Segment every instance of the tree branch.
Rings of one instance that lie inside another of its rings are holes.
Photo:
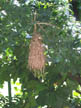
[[[60,29],[60,28],[55,25],[45,22],[40,22],[38,20],[36,24],[40,25],[44,25],[49,26]]]
[[[42,25],[53,26],[55,27],[55,25],[49,23],[43,22],[39,22],[38,20],[37,24],[40,25]]]
[[[46,32],[40,24],[39,27],[40,27],[42,31]]]

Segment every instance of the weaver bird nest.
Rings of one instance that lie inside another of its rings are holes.
[[[42,42],[42,38],[40,34],[38,33],[34,33],[34,36],[33,34],[32,38],[29,49],[28,65],[29,69],[32,70],[33,73],[35,77],[38,77],[39,75],[39,77],[44,74],[45,62],[44,49]]]

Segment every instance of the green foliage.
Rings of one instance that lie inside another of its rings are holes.
[[[17,78],[20,78],[20,82],[22,85],[22,90],[23,94],[21,98],[17,97],[14,103],[12,98],[12,108],[36,108],[40,106],[41,107],[45,105],[49,107],[56,108],[67,108],[65,107],[72,108],[70,107],[74,104],[71,102],[75,102],[77,108],[79,108],[81,100],[79,98],[75,99],[74,98],[72,94],[72,91],[78,89],[78,85],[81,84],[81,81],[79,80],[81,73],[81,42],[81,23],[76,21],[72,14],[72,10],[70,10],[68,1],[56,0],[41,0],[35,1],[35,5],[33,1],[34,0],[32,0],[28,3],[22,0],[18,0],[19,2],[19,6],[15,5],[13,1],[12,3],[7,0],[1,0],[0,3],[0,86],[5,82],[3,81],[8,81],[10,77],[14,79],[15,82]],[[45,79],[41,80],[40,78],[40,80],[34,77],[32,73],[28,68],[27,66],[28,62],[29,46],[30,42],[31,39],[27,37],[27,33],[28,34],[32,37],[34,23],[37,23],[37,21],[44,24],[37,25],[37,31],[41,34],[43,39],[44,45],[46,47],[45,52],[47,59],[45,71],[46,75]],[[36,22],[33,22],[33,17],[34,11],[35,9],[37,13],[37,17]],[[3,108],[8,108],[9,106],[9,101],[8,99],[8,104],[3,102]]]
[[[81,0],[76,1],[72,0],[70,0],[68,1],[72,4],[71,8],[72,7],[74,12],[73,12],[75,15],[78,21],[79,19],[81,22],[81,13],[80,15],[81,11]]]

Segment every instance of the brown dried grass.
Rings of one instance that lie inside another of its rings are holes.
[[[41,71],[42,73],[45,67],[45,62],[44,49],[42,41],[42,38],[40,34],[38,33],[34,33],[30,44],[29,51],[28,64],[29,69],[33,71],[34,72],[34,71],[37,72],[39,72],[34,74],[36,75],[35,76],[37,75],[35,74],[39,75]]]

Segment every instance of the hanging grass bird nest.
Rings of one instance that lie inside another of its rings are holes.
[[[32,37],[32,39],[30,45],[29,51],[28,64],[29,69],[32,70],[33,73],[35,77],[39,77],[43,75],[44,74],[45,62],[44,49],[42,41],[42,38],[40,34],[36,32],[35,32]]]

